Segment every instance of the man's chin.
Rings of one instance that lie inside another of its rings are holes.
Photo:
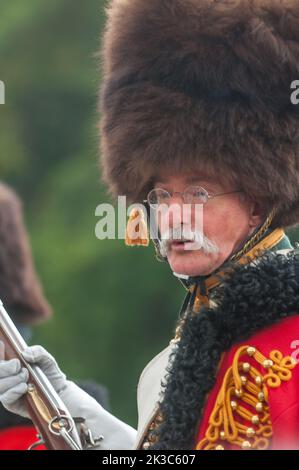
[[[173,272],[189,276],[193,276],[208,275],[212,273],[216,268],[214,259],[214,263],[210,254],[204,254],[201,250],[191,251],[185,251],[180,253],[174,252],[170,250],[167,256],[169,264]]]

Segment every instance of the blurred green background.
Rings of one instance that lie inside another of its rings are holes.
[[[43,344],[55,357],[68,376],[75,379],[93,379],[108,386],[110,394],[111,411],[121,419],[137,427],[136,389],[140,373],[149,360],[167,345],[172,336],[180,305],[184,296],[184,289],[172,275],[167,265],[156,261],[153,248],[126,248],[123,241],[98,241],[94,233],[96,223],[95,210],[98,204],[109,201],[101,184],[98,166],[97,96],[100,83],[99,60],[94,57],[99,48],[105,15],[105,2],[100,0],[52,0],[48,2],[41,0],[0,0],[0,78],[6,85],[6,104],[0,107],[0,178],[15,188],[24,202],[25,218],[31,239],[36,265],[48,298],[55,311],[53,319],[48,323],[35,329],[32,344]]]
[[[101,184],[98,166],[97,97],[100,80],[99,60],[94,57],[99,48],[104,21],[104,0],[52,0],[48,2],[41,0],[0,0],[0,79],[6,84],[6,104],[0,107],[0,177],[15,188],[24,202],[25,217],[31,240],[36,264],[48,298],[55,312],[51,321],[35,329],[32,344],[43,344],[56,358],[62,369],[73,379],[93,379],[108,386],[110,394],[111,411],[121,419],[137,427],[136,389],[140,373],[149,360],[167,345],[172,336],[179,309],[185,293],[181,285],[172,275],[167,265],[156,261],[153,248],[126,248],[123,241],[98,241],[94,233],[96,222],[95,209],[98,204],[109,201]]]

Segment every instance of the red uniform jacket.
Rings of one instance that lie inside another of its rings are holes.
[[[294,250],[285,236],[277,243],[278,231],[274,230],[262,240],[264,253],[249,263],[234,264],[217,286],[213,286],[214,278],[194,279],[195,287],[192,292],[187,282],[188,293],[180,313],[181,322],[176,330],[176,347],[167,366],[167,380],[160,386],[164,393],[158,404],[156,413],[145,434],[142,448],[151,450],[172,449],[220,450],[225,449],[299,449],[299,323],[299,249]],[[203,302],[208,295],[210,303]]]
[[[34,426],[16,426],[0,431],[0,450],[27,450],[31,445],[37,441],[37,431]],[[35,450],[45,450],[45,446],[39,445]]]
[[[223,354],[218,371],[216,382],[207,399],[199,429],[197,441],[197,449],[240,449],[244,448],[299,449],[299,367],[297,363],[299,358],[299,315],[283,319],[273,326],[266,327],[253,335],[247,341],[236,344],[228,351]],[[238,357],[238,352],[242,346],[249,346],[256,349],[254,355],[250,355],[255,350],[251,349]],[[235,362],[235,377],[241,377],[242,386],[234,380],[233,366]],[[257,379],[255,370],[261,378]],[[242,388],[241,392],[234,388]]]

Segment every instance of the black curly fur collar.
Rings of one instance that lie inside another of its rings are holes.
[[[254,262],[246,266],[234,265],[215,292],[216,308],[202,307],[199,315],[189,310],[179,343],[171,354],[167,369],[166,382],[162,383],[162,393],[159,403],[165,421],[153,432],[159,440],[149,448],[153,450],[195,449],[195,440],[202,414],[206,395],[212,388],[215,382],[217,367],[222,354],[238,342],[247,340],[251,335],[265,327],[278,322],[285,317],[298,314],[299,308],[299,253],[295,250],[285,255],[272,252],[266,252]]]

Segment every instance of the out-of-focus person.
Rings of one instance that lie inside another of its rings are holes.
[[[33,326],[48,320],[52,316],[53,311],[43,292],[42,286],[37,274],[23,217],[22,202],[14,190],[0,181],[0,297],[7,309],[13,321],[26,342],[30,340]],[[30,420],[6,410],[0,402],[0,450],[25,450],[37,440],[37,431]],[[88,381],[77,381],[78,385],[101,404],[105,409],[109,409],[109,396],[108,389],[103,385],[88,379]],[[45,447],[41,445],[36,448],[41,451]]]

